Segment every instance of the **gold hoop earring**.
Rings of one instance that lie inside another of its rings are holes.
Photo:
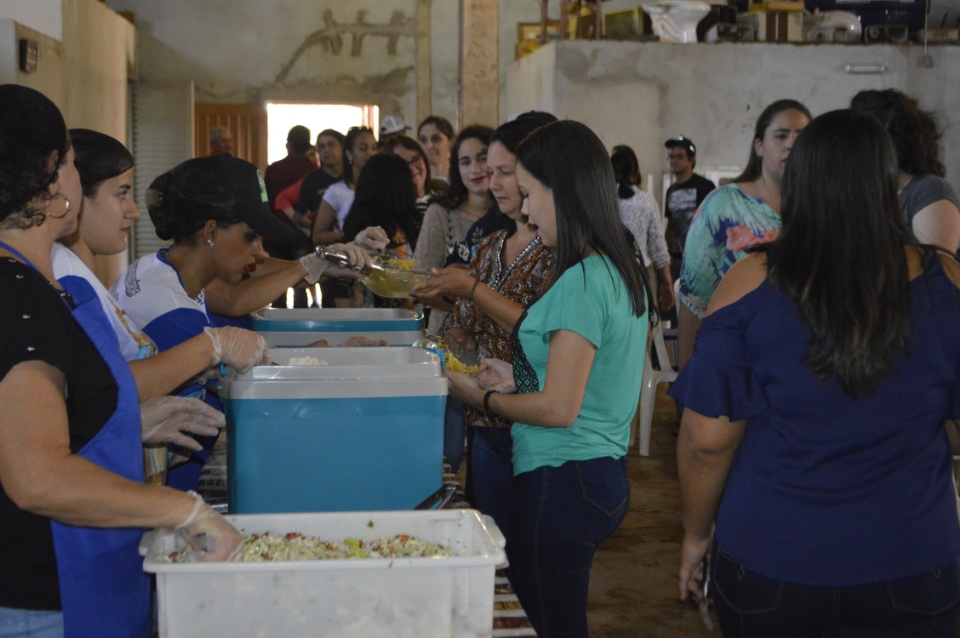
[[[70,200],[66,196],[59,192],[56,197],[62,197],[65,201],[65,210],[61,215],[57,216],[51,215],[48,213],[43,213],[44,219],[49,218],[55,219],[61,219],[65,217],[70,212],[72,205]]]

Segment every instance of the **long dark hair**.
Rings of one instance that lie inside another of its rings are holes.
[[[119,176],[134,166],[134,159],[129,151],[121,142],[106,134],[87,129],[70,129],[70,135],[75,153],[75,164],[79,174],[84,196],[91,199],[95,197],[100,186],[104,181]]]
[[[732,181],[736,183],[751,182],[756,180],[762,175],[762,159],[757,154],[755,148],[756,141],[764,139],[767,130],[776,116],[781,113],[788,110],[795,110],[801,112],[810,120],[811,115],[808,109],[800,102],[792,99],[783,99],[774,102],[766,107],[761,113],[756,122],[754,133],[750,146],[750,153],[747,165],[741,174]]]
[[[41,210],[32,208],[30,204],[34,199],[45,200],[53,199],[48,189],[58,178],[59,167],[65,162],[69,146],[69,137],[64,120],[57,106],[48,98],[36,90],[13,84],[0,85],[0,223],[18,228],[27,228],[42,224],[45,218]],[[56,164],[51,168],[48,164],[51,153],[56,155]],[[74,202],[73,206],[79,206],[80,202]]]
[[[362,170],[356,184],[354,201],[344,221],[344,241],[352,241],[361,230],[370,226],[381,226],[391,239],[398,229],[402,231],[411,249],[415,248],[420,229],[420,216],[416,206],[416,194],[407,163],[400,157],[391,153],[373,155]]]
[[[918,101],[896,89],[885,90],[864,90],[855,95],[851,102],[851,108],[868,113],[879,119],[891,137],[896,151],[899,169],[912,175],[935,175],[941,177],[945,177],[945,168],[942,162],[939,142],[942,136],[942,132],[933,113],[921,109]]]
[[[385,142],[380,149],[380,153],[386,153],[395,154],[395,150],[397,146],[416,152],[421,158],[425,166],[425,188],[429,191],[432,179],[429,161],[426,153],[422,146],[417,141],[410,137],[405,135],[398,135]]]
[[[458,154],[461,145],[468,139],[478,139],[485,147],[489,146],[493,130],[489,127],[481,125],[472,125],[463,129],[457,136],[451,148],[450,163],[448,176],[449,182],[449,189],[438,201],[442,207],[452,210],[460,207],[467,199],[469,193],[460,175]]]
[[[883,379],[895,373],[895,359],[906,352],[910,334],[910,293],[905,246],[917,244],[900,212],[897,194],[898,175],[895,151],[881,124],[873,117],[850,109],[823,114],[806,127],[793,146],[782,184],[782,230],[777,241],[759,249],[767,252],[769,280],[793,301],[801,317],[811,327],[810,348],[806,361],[810,369],[821,382],[835,377],[846,395],[870,394]]]
[[[614,147],[611,157],[611,162],[618,189],[617,192],[620,199],[629,199],[635,195],[635,191],[633,189],[634,181],[640,174],[639,163],[635,153],[629,146],[623,145],[619,145]]]
[[[353,146],[357,139],[364,133],[368,133],[375,136],[373,131],[370,127],[358,126],[349,128],[342,145],[342,160],[343,170],[340,178],[348,185],[354,186],[353,165],[347,154],[348,152],[353,153]]]
[[[576,121],[562,120],[539,128],[529,135],[517,148],[518,163],[536,179],[553,193],[557,228],[556,267],[553,283],[569,268],[582,261],[584,253],[591,248],[605,255],[620,274],[631,297],[634,313],[639,317],[646,313],[645,293],[642,275],[623,228],[616,196],[611,186],[614,182],[612,167],[603,143],[588,127]]]

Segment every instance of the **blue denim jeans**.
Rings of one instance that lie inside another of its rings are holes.
[[[802,585],[772,580],[748,570],[725,554],[722,548],[715,546],[711,563],[712,595],[723,637],[764,638],[775,636],[784,638],[803,637],[848,638],[954,638],[960,619],[960,565],[957,561],[934,571],[894,581],[857,586],[825,587]]]
[[[474,494],[474,504],[479,511],[492,517],[502,532],[506,534],[510,524],[510,511],[513,495],[512,439],[510,430],[485,427],[475,427],[469,468],[472,474]]]
[[[56,611],[41,611],[16,609],[4,607],[0,607],[0,638],[63,638],[64,634],[63,617],[62,612]]]
[[[517,475],[514,480],[514,498],[506,549],[511,566],[514,588],[539,637],[572,636],[583,638],[588,636],[586,611],[590,568],[597,549],[613,532],[624,518],[629,501],[629,487],[626,458],[605,457],[586,461],[570,461],[559,467],[543,467]]]

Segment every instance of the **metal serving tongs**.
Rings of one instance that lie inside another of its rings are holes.
[[[375,271],[384,272],[385,270],[383,266],[375,262],[371,266],[361,267],[350,264],[349,258],[347,254],[341,251],[332,250],[328,249],[323,246],[317,246],[314,251],[317,256],[338,265],[358,271]]]

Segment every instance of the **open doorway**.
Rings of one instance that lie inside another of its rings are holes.
[[[267,145],[268,163],[276,162],[287,155],[285,145],[288,132],[294,125],[303,125],[310,129],[312,141],[316,140],[317,133],[325,129],[333,129],[345,134],[351,126],[368,126],[376,132],[379,128],[379,107],[375,105],[289,103],[267,102]]]

